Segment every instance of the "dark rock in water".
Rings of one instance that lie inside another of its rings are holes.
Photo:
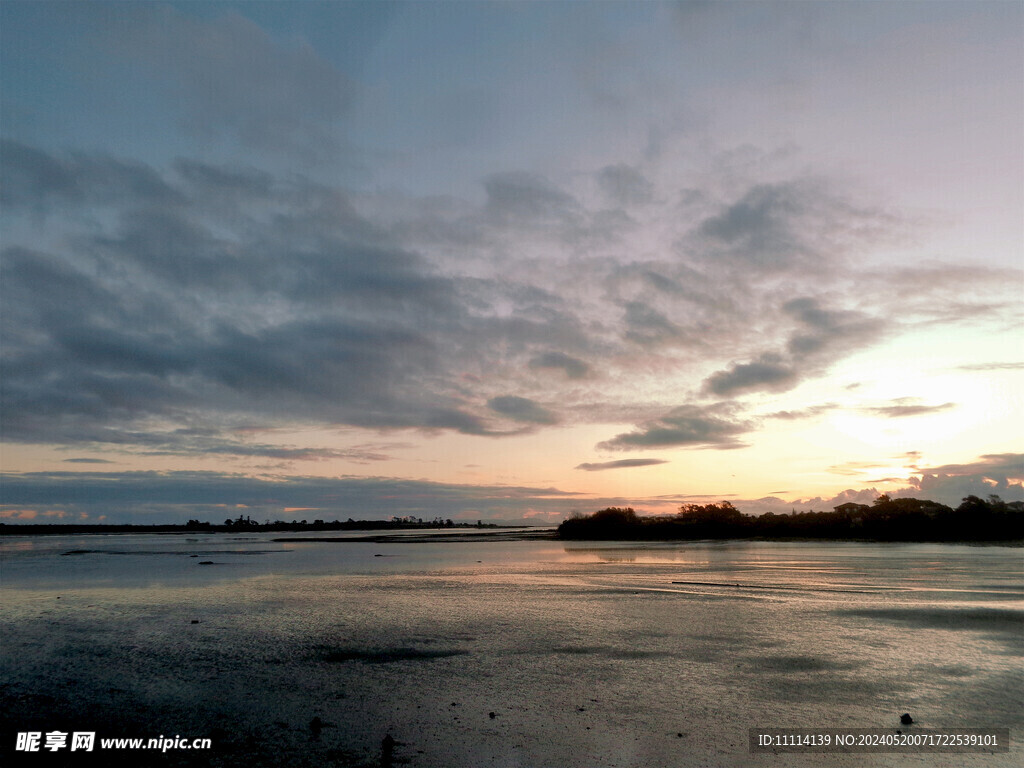
[[[900,722],[905,725],[913,724],[914,720],[909,713],[903,713],[900,718]]]
[[[496,717],[496,713],[492,711],[490,712],[489,713],[489,718],[491,719],[495,719]]]
[[[192,619],[194,620],[191,620],[191,624],[195,625],[200,623],[200,621],[196,619]]]
[[[314,735],[318,735],[322,729],[324,725],[322,720],[316,715],[310,722],[309,726]]]
[[[201,561],[197,564],[202,565],[211,565],[215,563],[212,561]]]
[[[390,734],[387,734],[381,742],[381,761],[383,765],[391,765],[394,749],[396,742]]]

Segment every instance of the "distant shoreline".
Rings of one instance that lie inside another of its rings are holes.
[[[418,530],[428,531],[475,530],[488,530],[518,528],[527,529],[534,526],[516,525],[500,525],[492,523],[419,523],[384,521],[335,521],[319,523],[299,524],[274,522],[269,524],[247,523],[231,525],[201,523],[196,525],[184,524],[19,524],[0,523],[0,537],[14,535],[63,535],[131,533],[146,534],[256,533],[281,533],[355,531],[395,531]]]

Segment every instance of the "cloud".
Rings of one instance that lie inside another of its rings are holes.
[[[515,396],[501,396],[490,399],[487,404],[490,409],[515,421],[544,425],[557,423],[558,419],[553,413],[533,401],[526,398]]]
[[[124,436],[125,442],[130,445],[132,455],[157,456],[182,456],[197,455],[236,458],[261,458],[285,461],[312,461],[341,460],[361,464],[390,460],[390,456],[374,445],[359,445],[342,449],[257,443],[226,437],[211,430],[180,429],[169,433],[136,433]]]
[[[606,166],[597,173],[597,180],[602,190],[614,204],[625,206],[634,205],[642,205],[651,201],[654,193],[654,186],[643,174],[638,168],[624,164]]]
[[[1008,362],[998,363],[972,364],[957,366],[954,370],[977,371],[1015,370],[1024,369],[1024,362]]]
[[[831,191],[815,201],[820,184],[795,180],[738,196],[751,211],[717,212],[703,236],[719,244],[700,251],[686,238],[672,246],[675,231],[692,232],[710,216],[692,212],[668,234],[635,232],[636,256],[608,235],[599,210],[589,210],[572,188],[533,173],[500,173],[484,177],[484,203],[367,194],[253,166],[179,156],[164,169],[96,153],[54,154],[20,143],[11,161],[21,170],[7,187],[19,214],[51,216],[46,239],[20,234],[3,253],[2,277],[5,440],[126,448],[137,438],[139,450],[306,461],[302,447],[249,444],[230,437],[239,424],[415,429],[497,437],[522,432],[501,427],[508,419],[537,429],[559,423],[633,423],[639,426],[608,441],[617,449],[663,446],[737,447],[754,425],[713,407],[662,414],[680,391],[638,394],[637,377],[698,388],[692,372],[708,370],[702,392],[719,399],[782,391],[823,373],[833,361],[880,338],[890,328],[870,302],[855,307],[819,272],[808,281],[794,268],[791,294],[760,284],[737,254],[714,258],[714,249],[748,238],[743,227],[774,227],[803,240],[806,252],[829,251],[832,230],[856,229],[862,210]],[[635,196],[631,215],[663,217],[661,194]],[[644,184],[623,166],[597,172],[607,182]],[[168,436],[201,423],[215,430],[206,440]],[[314,449],[307,460],[332,457]],[[533,398],[543,384],[543,407]]]
[[[783,410],[765,414],[763,418],[770,418],[786,420],[795,420],[807,418],[812,418],[840,407],[838,403],[825,403],[820,405],[810,406],[804,409],[792,410]]]
[[[581,463],[574,468],[587,471],[600,471],[612,469],[629,468],[658,465],[668,463],[667,461],[658,459],[626,459],[613,461],[596,463]]]
[[[236,12],[223,13],[206,20],[186,15],[169,6],[140,5],[117,14],[117,23],[109,25],[102,38],[103,44],[146,73],[165,91],[165,96],[182,108],[183,126],[199,138],[222,137],[254,149],[284,152],[310,161],[328,159],[340,148],[333,124],[349,110],[354,96],[354,84],[309,45],[299,40],[289,45],[278,43],[256,24]]]
[[[240,504],[256,519],[295,517],[285,509],[303,508],[310,511],[302,516],[326,519],[387,519],[393,516],[518,519],[534,510],[564,518],[575,507],[622,504],[624,499],[581,500],[577,494],[544,487],[486,485],[463,485],[379,477],[352,477],[330,478],[299,476],[262,479],[235,474],[181,471],[177,472],[42,472],[4,475],[4,504],[0,512],[18,510],[21,519],[52,510],[64,515],[108,514],[108,522],[147,522],[155,518],[180,522],[197,517],[217,522],[236,514]]]
[[[800,326],[791,333],[784,352],[765,352],[750,363],[733,363],[727,368],[711,375],[704,381],[704,391],[718,396],[757,391],[783,392],[792,389],[805,379],[820,374],[834,361],[875,341],[884,333],[885,321],[857,311],[822,309],[817,298],[801,297],[785,302],[782,306],[782,316],[796,319]]]
[[[787,343],[788,350],[797,361],[805,361],[823,357],[828,361],[856,349],[879,338],[885,323],[879,318],[871,317],[857,311],[842,311],[823,309],[816,298],[803,297],[787,302],[783,307],[784,312],[800,320],[805,328],[793,334]]]
[[[36,213],[46,213],[50,208],[93,204],[102,205],[146,199],[162,206],[182,202],[182,196],[152,168],[142,163],[98,154],[72,153],[56,155],[14,140],[0,139],[0,146],[5,182],[0,190],[0,202],[13,208],[25,207]]]
[[[892,215],[879,210],[857,205],[838,193],[823,180],[804,177],[776,183],[751,185],[741,197],[700,222],[688,237],[680,243],[685,252],[704,262],[767,273],[799,271],[819,273],[837,264],[853,247],[875,244],[886,236],[893,223]]]
[[[638,301],[630,301],[625,304],[625,313],[624,318],[626,326],[625,338],[643,345],[650,345],[668,342],[679,337],[681,333],[681,329],[673,323],[663,314],[645,303]]]
[[[529,361],[529,366],[534,369],[561,369],[569,379],[582,379],[588,377],[591,368],[583,361],[561,352],[545,352]]]
[[[728,369],[714,373],[705,380],[704,386],[706,391],[719,396],[726,396],[741,392],[766,389],[779,392],[793,388],[800,381],[797,372],[775,355],[765,354],[759,360],[744,364],[733,363]]]
[[[173,165],[179,177],[193,190],[199,191],[207,199],[221,199],[232,201],[238,198],[243,200],[258,199],[269,199],[273,196],[276,186],[274,176],[257,168],[209,164],[192,158],[177,158]]]
[[[883,484],[885,493],[894,498],[911,498],[928,499],[956,508],[967,495],[976,495],[985,498],[993,493],[1006,501],[1024,501],[1024,454],[1009,453],[984,455],[974,462],[926,467],[918,467],[919,453],[913,451],[896,458],[909,462],[907,468],[914,472],[909,478],[877,478],[866,482]],[[844,491],[829,500],[819,497],[789,501],[777,499],[770,506],[746,501],[736,503],[744,511],[751,509],[780,512],[790,508],[827,510],[844,502],[871,503],[884,492],[872,487]],[[830,467],[829,471],[845,475],[863,475],[865,471],[877,469],[878,463],[848,462],[841,465]]]
[[[487,198],[486,210],[495,219],[506,222],[525,221],[558,221],[577,217],[578,205],[570,195],[559,189],[542,176],[524,172],[506,172],[489,175],[484,181]]]
[[[986,454],[974,462],[963,464],[950,464],[933,467],[921,467],[919,477],[913,478],[911,489],[900,491],[900,496],[914,493],[955,506],[967,495],[986,497],[991,494],[999,495],[1006,501],[1024,501],[1024,454],[1015,453]]]
[[[835,474],[849,476],[862,476],[866,471],[875,470],[878,466],[878,462],[849,461],[840,464],[829,466],[825,471]]]
[[[686,446],[728,449],[746,447],[736,437],[752,429],[749,423],[733,420],[735,409],[727,405],[703,407],[692,405],[684,405],[676,408],[656,421],[644,425],[637,431],[620,434],[609,440],[598,444],[598,450],[632,450],[656,447]]]
[[[949,402],[937,405],[926,405],[915,402],[916,398],[900,398],[892,401],[893,405],[860,408],[861,411],[876,416],[886,418],[899,418],[933,414],[949,410],[956,407],[955,403]]]
[[[92,442],[152,432],[145,420],[198,421],[223,425],[249,414],[270,424],[289,419],[381,428],[449,429],[472,434],[497,434],[487,426],[486,397],[460,393],[454,383],[458,368],[492,358],[500,345],[517,344],[536,366],[562,368],[570,379],[586,375],[586,363],[566,353],[532,351],[561,341],[569,349],[587,347],[575,319],[537,292],[521,286],[440,276],[423,256],[392,245],[338,193],[292,180],[284,190],[264,172],[179,160],[175,165],[184,187],[161,180],[138,188],[135,198],[116,201],[121,213],[110,222],[114,232],[74,236],[60,253],[45,253],[16,246],[5,249],[2,269],[5,436],[6,440]],[[65,180],[56,188],[87,189],[100,159],[83,158],[62,166]],[[540,424],[555,423],[549,412],[498,403],[506,415]],[[250,205],[263,214],[257,218],[225,216],[228,207]],[[32,200],[50,213],[65,203],[41,192]],[[510,317],[493,314],[493,303],[524,308]],[[157,205],[168,194],[180,203],[174,207]]]

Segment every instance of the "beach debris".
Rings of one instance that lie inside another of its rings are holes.
[[[903,713],[900,718],[900,722],[905,725],[913,724],[914,720],[909,713]]]

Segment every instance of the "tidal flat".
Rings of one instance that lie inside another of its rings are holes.
[[[419,532],[368,541],[274,541],[272,534],[7,536],[1,541],[3,756],[5,764],[106,765],[111,754],[15,752],[17,732],[95,731],[98,737],[209,737],[212,751],[145,753],[145,765],[294,766],[418,766],[424,768],[666,766],[1016,766],[1024,763],[1024,561],[1020,547],[806,542],[564,542],[513,534],[433,540]],[[1010,728],[1012,741],[1008,754],[750,754],[747,735],[752,728],[900,729],[904,712],[913,714],[913,728]],[[390,753],[381,753],[386,735],[395,741]]]

